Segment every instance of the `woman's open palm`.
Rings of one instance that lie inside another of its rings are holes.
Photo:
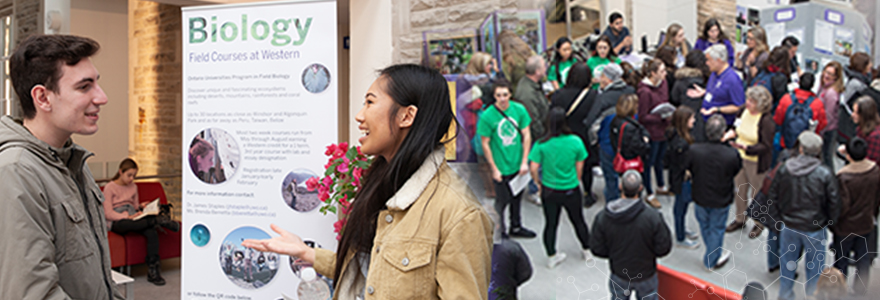
[[[260,240],[248,239],[242,242],[242,246],[254,249],[263,252],[272,252],[280,254],[299,257],[305,259],[303,254],[313,249],[304,243],[300,237],[283,229],[273,223],[270,228],[281,236]]]

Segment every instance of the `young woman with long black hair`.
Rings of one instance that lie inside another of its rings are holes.
[[[551,108],[546,121],[547,133],[536,144],[529,155],[530,171],[536,182],[541,185],[542,206],[545,218],[545,226],[543,234],[544,245],[548,256],[548,267],[553,268],[566,258],[566,253],[556,253],[556,237],[561,209],[565,209],[574,227],[581,245],[585,259],[590,259],[589,248],[589,230],[585,222],[581,205],[583,193],[579,187],[584,167],[584,161],[588,155],[583,142],[580,137],[572,132],[566,121],[566,112],[561,106]],[[586,176],[593,176],[590,172]]]
[[[437,72],[418,65],[394,65],[383,70],[366,93],[364,106],[355,118],[364,134],[359,140],[362,152],[375,157],[362,182],[363,186],[354,202],[336,252],[308,247],[298,236],[271,225],[282,236],[265,240],[246,240],[243,245],[261,251],[269,251],[296,257],[313,264],[317,272],[335,280],[334,299],[352,299],[369,296],[379,299],[399,298],[408,299],[486,299],[491,271],[492,237],[493,227],[491,221],[468,186],[445,162],[443,145],[451,139],[445,136],[454,119],[450,104],[450,95],[445,79]]]

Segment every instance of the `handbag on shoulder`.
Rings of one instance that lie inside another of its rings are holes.
[[[613,169],[617,172],[621,174],[629,170],[635,170],[641,173],[644,172],[644,164],[640,155],[632,159],[624,159],[621,154],[622,144],[622,140],[624,129],[628,122],[624,122],[620,129],[619,133],[619,137],[617,147],[617,152],[613,160]]]

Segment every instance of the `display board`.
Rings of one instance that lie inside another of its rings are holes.
[[[300,271],[305,265],[296,258],[246,249],[240,245],[244,239],[262,239],[277,235],[268,228],[273,223],[300,236],[310,244],[335,249],[336,241],[332,226],[337,216],[320,214],[317,191],[308,191],[305,180],[323,174],[324,147],[337,141],[337,107],[338,95],[336,1],[288,1],[231,5],[188,7],[182,9],[183,141],[182,177],[183,245],[181,299],[296,299]]]
[[[780,44],[781,40],[788,36],[796,36],[800,42],[797,53],[797,60],[802,70],[817,73],[830,61],[837,61],[847,66],[850,56],[856,52],[862,52],[871,53],[873,33],[865,18],[860,12],[853,9],[834,5],[829,5],[816,2],[812,2],[762,9],[760,15],[761,23],[767,33],[768,42],[772,47]]]

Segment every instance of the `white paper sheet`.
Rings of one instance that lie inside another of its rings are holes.
[[[146,205],[142,211],[142,214],[137,217],[134,218],[135,221],[147,216],[154,215],[158,215],[160,211],[159,210],[159,203],[160,199],[158,198]]]
[[[798,41],[803,42],[804,40],[804,30],[803,26],[798,28],[794,28],[786,30],[785,35],[785,37],[790,36],[792,36],[798,39]],[[781,44],[781,40],[780,40],[778,44]]]
[[[785,27],[785,23],[774,23],[772,24],[768,24],[764,27],[769,45],[779,45],[785,37],[786,35]]]
[[[519,175],[513,178],[509,182],[509,186],[513,195],[516,195],[523,191],[528,185],[529,182],[532,178],[528,172],[523,175]]]
[[[822,52],[827,54],[831,54],[833,50],[834,42],[834,25],[828,22],[821,20],[815,20],[814,39],[814,47],[816,51]]]

